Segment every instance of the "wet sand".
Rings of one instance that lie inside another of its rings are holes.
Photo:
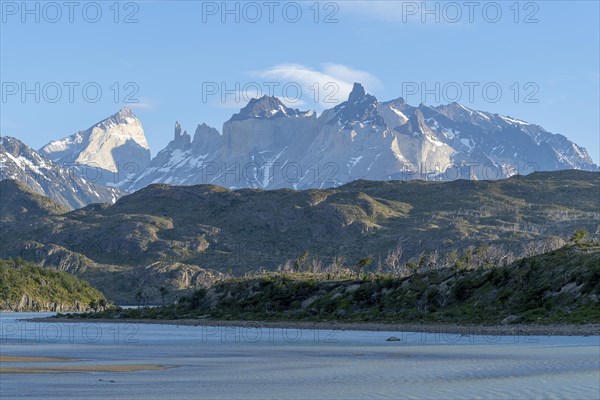
[[[80,361],[80,360],[68,358],[58,357],[38,357],[22,356],[0,355],[0,363],[15,362],[59,362],[76,361]]]
[[[81,360],[72,358],[52,357],[16,356],[8,355],[2,355],[0,358],[0,374],[46,373],[67,373],[90,372],[130,372],[156,370],[162,370],[172,368],[167,366],[148,364],[142,364],[122,365],[124,364],[112,365],[108,364],[102,365],[68,365],[69,362],[76,362]],[[27,367],[5,365],[8,363],[61,363],[61,365],[49,365],[26,366]]]
[[[130,372],[156,370],[162,370],[172,368],[159,365],[111,365],[77,366],[64,366],[49,366],[27,367],[0,367],[0,374],[47,373],[68,373],[91,372]]]
[[[600,324],[557,324],[539,325],[525,324],[503,325],[463,325],[426,323],[422,324],[402,324],[367,322],[342,322],[328,321],[318,322],[296,321],[255,321],[233,320],[185,319],[170,320],[156,319],[97,319],[75,318],[34,318],[26,321],[50,323],[112,323],[135,324],[161,324],[187,326],[251,327],[270,328],[289,328],[313,330],[368,331],[407,332],[446,333],[450,334],[511,336],[516,334],[524,336],[593,336],[600,335]]]

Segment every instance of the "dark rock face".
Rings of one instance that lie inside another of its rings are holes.
[[[191,138],[187,131],[181,132],[181,127],[179,123],[180,122],[176,122],[173,143],[175,148],[186,150],[190,148],[191,142]]]
[[[363,86],[359,83],[354,83],[353,88],[349,96],[348,101],[351,103],[355,103],[361,100],[366,96],[366,92]]]
[[[40,302],[32,298],[28,294],[24,293],[18,303],[5,302],[4,304],[0,304],[0,309],[13,312],[80,312],[93,311],[88,305],[84,305],[79,302],[69,303],[58,303],[50,301],[46,302]]]
[[[222,138],[218,130],[203,123],[197,126],[194,136],[192,144],[192,153],[197,154],[211,154],[219,150],[219,149],[222,144]]]

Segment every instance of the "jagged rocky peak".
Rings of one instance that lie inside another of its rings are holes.
[[[412,117],[410,118],[412,118],[419,122],[424,124],[424,118],[423,109],[420,107],[416,109]]]
[[[0,146],[2,146],[9,150],[11,152],[16,150],[18,153],[18,149],[22,143],[18,139],[8,136],[0,136]]]
[[[115,124],[129,124],[139,122],[139,120],[130,108],[124,106],[120,111],[114,114],[108,118],[98,124],[111,122]]]
[[[348,100],[340,104],[333,109],[335,113],[333,118],[329,120],[329,124],[336,124],[340,125],[345,129],[351,129],[355,123],[368,124],[381,126],[385,125],[384,120],[377,110],[378,104],[377,98],[371,94],[367,94],[363,86],[359,83],[354,83],[352,91],[349,95]]]
[[[222,137],[218,130],[204,123],[198,125],[195,131],[194,136],[192,143],[192,150],[196,153],[200,154],[204,154],[211,153],[217,150],[220,146],[222,141]]]
[[[394,111],[394,112],[399,113],[397,112],[404,113],[406,110],[406,113],[411,113],[416,107],[412,106],[407,103],[403,97],[399,97],[395,99],[379,103],[379,107],[387,108]]]
[[[348,101],[350,102],[354,102],[361,101],[366,96],[366,92],[362,84],[358,83],[354,83],[353,88],[350,94],[349,93]]]
[[[553,170],[571,168],[598,170],[585,150],[562,136],[552,134],[535,125],[509,117],[468,108],[456,102],[442,106],[410,105],[402,98],[381,102],[360,83],[354,83],[346,101],[331,109],[324,110],[319,117],[312,113],[290,109],[279,98],[267,96],[253,99],[228,121],[224,123],[221,132],[203,123],[197,127],[190,142],[189,136],[177,122],[173,140],[143,169],[122,187],[132,192],[153,183],[164,182],[176,185],[217,184],[230,188],[288,188],[299,189],[335,186],[357,179],[383,180],[398,179],[455,179],[452,170],[458,170],[463,178],[462,165],[482,166],[471,174],[478,179],[496,179],[520,173],[533,162],[538,170]],[[306,173],[316,165],[336,165],[334,173]],[[297,163],[301,172],[298,179],[291,179],[286,168]],[[230,172],[229,166],[247,166],[252,168]],[[488,173],[488,164],[493,166],[498,173]],[[219,166],[212,175],[206,172],[215,165]],[[405,172],[420,171],[417,176]]]
[[[11,171],[7,166],[9,162],[15,163],[20,169],[37,172],[46,167],[46,160],[36,151],[14,137],[4,136],[0,138],[0,178],[5,179],[10,176],[5,175]]]
[[[211,136],[220,135],[219,131],[217,129],[210,126],[205,123],[202,123],[197,126],[194,136],[194,141],[202,136]]]
[[[107,131],[114,127],[125,126],[130,126],[132,130],[138,127],[141,127],[141,122],[129,107],[124,107],[116,113],[98,122],[85,131],[90,131],[95,128],[103,131]],[[144,148],[149,149],[149,146],[144,135],[133,134],[131,138]]]
[[[191,142],[191,138],[189,134],[184,129],[183,133],[180,125],[178,121],[177,120],[175,124],[174,139],[174,143],[177,148],[186,149],[190,148]]]
[[[398,106],[402,105],[406,105],[407,104],[404,98],[403,97],[399,97],[391,101],[385,102],[392,105],[398,105]]]
[[[52,141],[39,150],[41,154],[60,164],[73,164],[100,171],[97,183],[108,184],[114,184],[118,181],[127,177],[128,169],[132,162],[141,170],[147,166],[150,161],[150,150],[141,122],[129,108],[125,107],[118,112],[84,130],[62,139]]]
[[[377,108],[378,112],[384,119],[385,124],[391,129],[394,129],[407,123],[411,114],[413,113],[415,108],[407,104],[403,98],[399,97],[398,99],[378,103]]]
[[[476,112],[456,102],[451,103],[434,107],[438,112],[447,117],[454,120],[458,120],[462,121],[470,119],[473,115]]]
[[[440,116],[440,115],[439,111],[435,108],[422,103],[412,112],[416,113],[418,111],[420,115],[424,116],[423,117],[425,121],[426,120]]]
[[[358,83],[354,83],[353,88],[348,98],[348,103],[356,104],[366,102],[370,104],[377,103],[377,98],[370,94],[368,94],[362,84]]]
[[[306,111],[304,112],[297,109],[292,109],[285,106],[277,97],[264,95],[263,97],[257,99],[255,98],[251,99],[245,107],[241,109],[239,113],[233,115],[230,121],[238,121],[250,119],[270,119],[286,117],[289,118],[296,117],[309,116],[313,115],[313,111]]]

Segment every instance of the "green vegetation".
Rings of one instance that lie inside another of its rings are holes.
[[[585,241],[589,234],[586,229],[578,229],[574,234],[571,239],[571,241],[577,244],[579,244]]]
[[[13,260],[0,260],[0,310],[21,311],[69,311],[102,310],[108,308],[108,302],[104,296],[86,282],[67,273],[37,266],[17,258]]]
[[[340,275],[333,279],[325,273],[295,272],[268,273],[256,276],[224,280],[207,289],[199,290],[180,300],[178,304],[166,307],[129,310],[118,309],[103,313],[90,314],[89,317],[149,318],[175,319],[182,318],[206,318],[240,320],[369,321],[397,323],[429,322],[442,323],[479,323],[486,324],[511,323],[600,323],[600,244],[582,241],[579,245],[570,245],[551,252],[519,260],[507,266],[491,268],[485,265],[472,269],[465,269],[458,260],[452,268],[442,268],[401,277],[379,274],[364,274],[357,280],[358,274],[351,271],[345,276]]]

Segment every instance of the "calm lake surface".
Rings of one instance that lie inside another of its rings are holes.
[[[578,337],[517,336],[489,337],[472,335],[313,330],[263,328],[199,327],[147,324],[78,323],[74,324],[25,322],[18,319],[53,315],[49,313],[0,313],[0,351],[2,356],[64,357],[77,359],[69,362],[4,362],[2,368],[56,365],[117,365],[148,364],[174,367],[157,371],[119,372],[36,373],[2,374],[0,378],[0,399],[7,399],[254,399],[359,399],[363,398],[400,399],[518,399],[549,398],[596,399],[600,397],[600,336]],[[385,342],[391,335],[401,338],[401,342]]]

